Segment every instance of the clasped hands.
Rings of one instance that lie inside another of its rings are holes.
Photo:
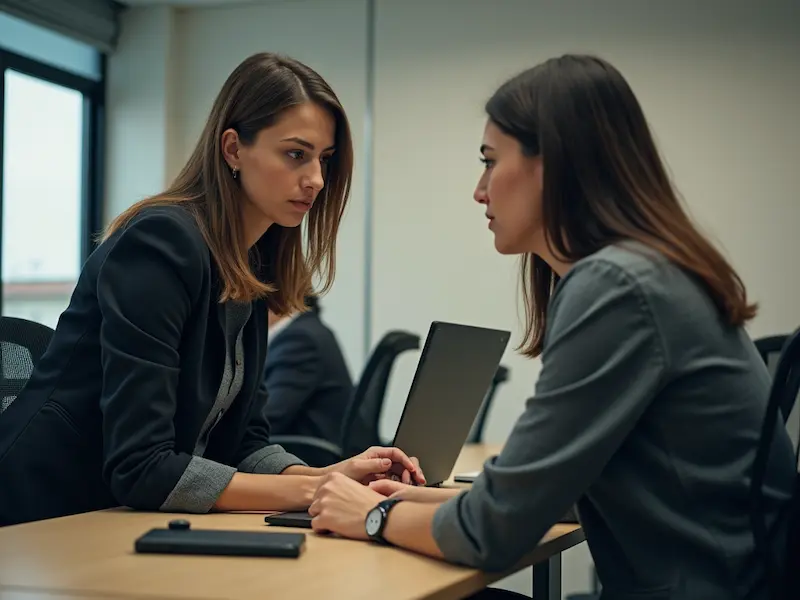
[[[395,481],[411,485],[423,485],[427,482],[417,459],[406,455],[402,450],[392,447],[375,447],[370,448],[364,452],[351,458],[328,467],[323,470],[326,476],[336,473],[343,475],[355,482],[367,485],[377,481]]]
[[[445,497],[438,493],[443,490],[424,489],[425,479],[417,460],[408,458],[403,452],[395,448],[372,448],[363,454],[350,460],[355,461],[352,466],[356,471],[348,471],[344,468],[334,468],[324,476],[318,487],[309,510],[312,520],[312,529],[319,533],[334,533],[348,538],[366,540],[365,518],[368,512],[388,496],[423,502],[444,501]],[[382,472],[370,471],[364,461],[369,461],[386,469]],[[367,474],[360,478],[361,471]],[[451,496],[446,490],[444,496]]]

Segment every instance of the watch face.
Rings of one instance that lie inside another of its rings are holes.
[[[378,508],[374,508],[368,513],[366,521],[366,532],[368,536],[373,536],[377,535],[380,530],[382,521],[382,513]]]

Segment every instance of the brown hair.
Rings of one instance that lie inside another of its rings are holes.
[[[124,226],[145,207],[177,203],[186,207],[195,217],[218,268],[222,285],[220,302],[231,299],[245,301],[267,296],[269,308],[278,315],[305,308],[304,297],[311,292],[313,275],[321,275],[320,293],[326,292],[334,281],[336,238],[349,193],[353,167],[353,151],[349,123],[340,102],[328,84],[311,68],[291,58],[270,53],[260,53],[247,58],[228,77],[217,97],[200,138],[189,160],[174,181],[164,192],[138,202],[116,218],[105,232],[105,238]],[[259,131],[274,125],[284,110],[311,101],[330,111],[336,122],[336,151],[327,165],[324,188],[309,212],[306,227],[306,256],[303,251],[303,227],[289,228],[272,225],[249,253],[245,247],[239,209],[242,192],[222,154],[222,133],[231,127],[236,131],[242,144],[253,144]]]
[[[659,252],[700,281],[728,324],[739,326],[756,315],[756,305],[748,302],[743,282],[718,250],[698,231],[683,208],[660,157],[642,109],[624,77],[607,62],[592,56],[567,55],[549,60],[512,78],[500,87],[486,104],[487,115],[500,129],[520,142],[524,155],[541,155],[544,164],[542,211],[548,248],[566,262],[574,262],[612,244],[633,239]],[[542,350],[549,301],[559,279],[555,272],[537,255],[525,255],[520,265],[526,320],[525,336],[520,347],[525,355],[535,358]]]

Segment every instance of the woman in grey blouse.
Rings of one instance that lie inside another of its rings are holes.
[[[498,253],[524,255],[522,274],[527,323],[522,349],[526,356],[543,358],[536,390],[498,457],[489,461],[470,491],[408,487],[391,481],[377,482],[370,489],[333,474],[318,490],[311,508],[314,529],[360,539],[377,538],[424,554],[488,570],[507,569],[533,548],[547,531],[575,502],[607,599],[767,599],[763,565],[755,553],[748,518],[749,474],[757,445],[770,384],[768,373],[742,326],[757,313],[734,269],[689,220],[667,175],[636,97],[620,73],[605,61],[592,57],[570,55],[552,59],[507,81],[487,103],[488,120],[481,149],[486,167],[475,192],[475,200],[484,206]],[[785,536],[785,514],[795,470],[790,440],[783,434],[776,441],[766,481],[766,508],[776,550],[781,551]],[[386,509],[378,536],[366,530],[365,517],[388,494],[404,500]]]

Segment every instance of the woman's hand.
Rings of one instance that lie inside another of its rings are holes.
[[[387,479],[380,479],[370,483],[368,487],[385,497],[398,498],[415,502],[430,503],[439,503],[444,502],[457,495],[464,490],[455,488],[429,488],[404,484],[398,481],[394,481]]]
[[[424,485],[426,480],[417,458],[410,458],[398,448],[372,447],[363,453],[329,467],[328,472],[339,472],[354,480],[366,485],[373,481],[386,479],[399,481],[408,484]]]
[[[340,472],[333,472],[324,477],[317,490],[308,512],[312,517],[312,529],[319,533],[334,533],[348,538],[355,539],[367,540],[366,527],[366,516],[385,497]]]
[[[334,472],[324,478],[315,495],[309,512],[312,516],[312,529],[318,533],[332,533],[352,539],[367,540],[366,519],[368,514],[386,496],[339,473]],[[435,503],[402,502],[393,510],[382,534],[391,544],[437,558],[443,558],[442,553],[433,537],[432,526],[434,515],[438,507]],[[461,490],[445,490],[449,492],[457,492]],[[375,482],[379,487],[385,484]]]

